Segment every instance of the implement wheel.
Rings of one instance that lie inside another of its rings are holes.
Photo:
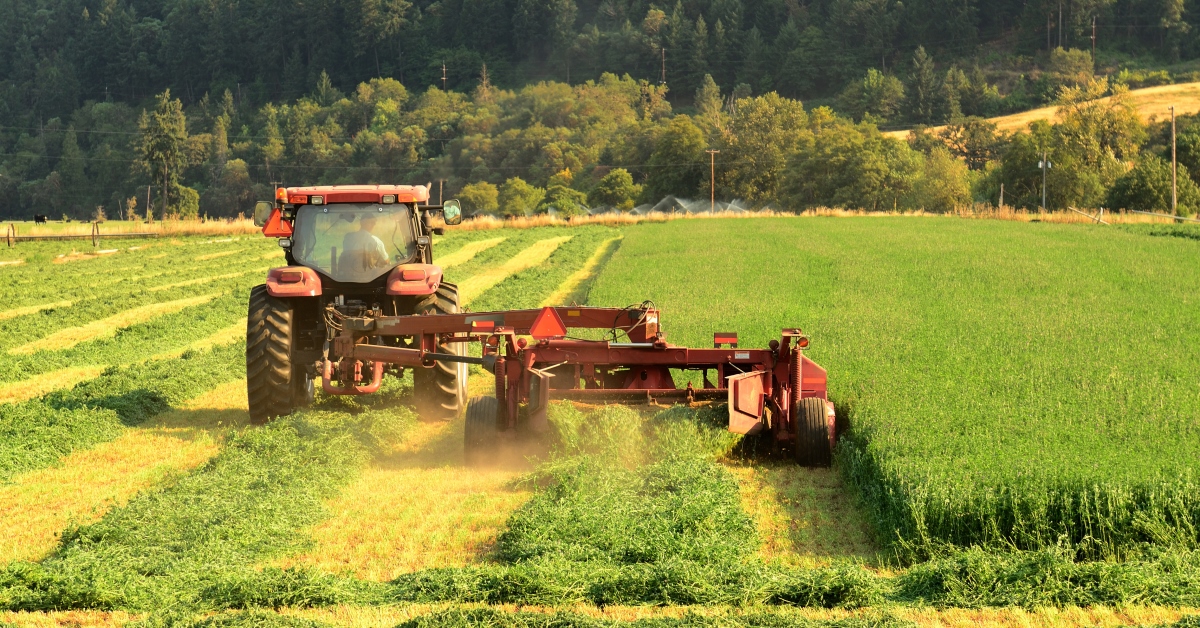
[[[832,461],[832,441],[830,437],[830,426],[827,415],[827,408],[825,400],[815,397],[802,398],[795,412],[793,423],[794,437],[793,444],[794,452],[798,465],[810,467],[829,467]]]
[[[248,404],[251,423],[263,424],[279,416],[290,414],[294,409],[308,405],[312,401],[314,390],[313,380],[307,376],[304,365],[294,363],[292,357],[295,323],[295,310],[293,301],[271,297],[264,284],[252,288],[249,300],[247,323],[246,350],[247,384]]]
[[[494,458],[498,444],[498,422],[500,406],[498,400],[491,396],[471,398],[466,410],[464,433],[464,460],[468,466],[481,466]]]
[[[432,368],[414,367],[414,400],[419,417],[426,421],[447,421],[456,417],[466,400],[467,364],[438,361]],[[454,284],[442,283],[435,293],[420,298],[413,308],[413,314],[443,314],[459,312],[457,288]],[[446,343],[438,345],[438,352],[461,355],[465,353],[465,343]]]

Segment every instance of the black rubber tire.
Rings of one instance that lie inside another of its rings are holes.
[[[796,420],[793,422],[794,436],[793,450],[798,464],[808,467],[830,467],[832,462],[832,453],[826,404],[823,399],[814,397],[800,399]]]
[[[294,325],[294,307],[289,300],[272,297],[263,284],[252,288],[249,299],[246,344],[247,396],[251,424],[263,424],[277,417],[287,415],[297,408],[306,406],[312,399],[314,388],[313,380],[309,378],[303,365],[293,364],[291,353]]]
[[[466,401],[467,364],[438,362],[431,368],[417,367],[413,369],[414,379],[414,400],[419,417],[426,421],[447,421],[455,418]],[[459,312],[457,290],[454,284],[442,283],[436,292],[421,299],[415,306],[413,314],[440,314],[455,313]],[[438,351],[443,353],[464,354],[465,343],[439,344]]]
[[[464,460],[468,466],[478,466],[486,464],[494,458],[498,444],[498,422],[500,406],[498,400],[493,396],[474,397],[467,405],[464,430]]]

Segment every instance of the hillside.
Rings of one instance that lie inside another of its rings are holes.
[[[1146,122],[1168,120],[1170,116],[1170,107],[1174,105],[1176,117],[1200,112],[1200,81],[1179,84],[1156,86],[1128,91],[1129,102],[1136,110],[1141,119]],[[1029,123],[1038,120],[1052,121],[1060,108],[1056,106],[1048,106],[1017,113],[989,118],[988,121],[996,125],[998,131],[1009,133],[1026,130]],[[886,136],[898,139],[905,139],[909,135],[909,130],[892,130],[882,132]],[[938,126],[927,129],[933,132],[941,130],[945,126]]]

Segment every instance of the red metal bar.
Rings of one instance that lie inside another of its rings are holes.
[[[446,314],[423,316],[384,316],[375,318],[374,334],[389,336],[413,336],[425,334],[458,333],[490,333],[493,329],[502,327],[523,335],[527,334],[542,309],[489,312]],[[654,338],[659,331],[657,310],[578,307],[560,307],[554,308],[568,328],[615,329],[624,330],[633,342],[644,342]]]

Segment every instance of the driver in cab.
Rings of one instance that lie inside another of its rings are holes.
[[[377,223],[377,216],[370,214],[364,214],[359,221],[359,229],[345,234],[343,241],[343,252],[339,261],[339,266],[349,270],[360,271],[369,270],[387,264],[389,256],[383,241],[372,233]]]

